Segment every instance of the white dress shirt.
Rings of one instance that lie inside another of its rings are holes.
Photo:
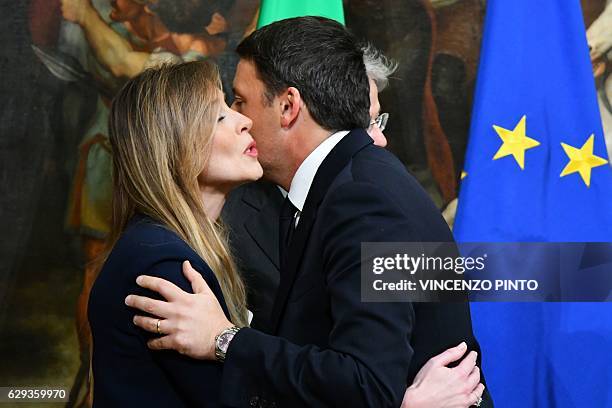
[[[298,212],[296,216],[296,226],[299,220],[299,215],[303,209],[308,193],[319,167],[324,160],[335,146],[350,132],[348,131],[338,131],[327,138],[309,154],[299,167],[292,180],[288,194],[291,203],[297,208]]]

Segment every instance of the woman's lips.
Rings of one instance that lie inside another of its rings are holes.
[[[254,142],[253,140],[248,146],[244,153],[245,154],[252,157],[257,157],[258,153],[255,140]]]

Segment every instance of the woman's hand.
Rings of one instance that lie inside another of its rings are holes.
[[[161,301],[141,296],[132,295],[126,296],[125,304],[160,318],[156,318],[141,316],[134,316],[134,323],[142,329],[165,336],[148,341],[148,346],[154,350],[169,349],[175,350],[180,353],[196,359],[215,360],[215,336],[233,325],[226,317],[216,297],[200,274],[192,268],[189,262],[185,261],[183,265],[183,273],[191,283],[194,294],[187,293],[172,283],[163,279],[144,275],[137,278],[137,284],[142,287],[160,293],[167,301]]]
[[[432,358],[423,366],[417,374],[412,385],[406,390],[401,408],[418,408],[425,407],[448,408],[465,408],[478,403],[484,391],[484,385],[480,383],[480,371],[476,364],[477,353],[473,351],[468,354],[459,365],[453,368],[446,367],[451,363],[460,359],[465,353],[468,347],[464,342],[457,346],[451,348]]]

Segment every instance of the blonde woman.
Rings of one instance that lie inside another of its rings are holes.
[[[252,121],[225,105],[216,66],[205,62],[195,62],[145,71],[125,85],[113,102],[109,124],[113,158],[113,201],[112,224],[107,255],[91,294],[89,305],[89,317],[94,340],[93,367],[95,385],[94,405],[99,407],[136,406],[178,407],[183,406],[216,406],[222,366],[218,363],[193,360],[174,352],[152,353],[145,344],[152,336],[132,325],[134,311],[123,304],[123,300],[129,293],[154,294],[137,288],[136,277],[144,273],[168,279],[185,290],[192,290],[182,271],[182,264],[186,259],[200,272],[216,296],[228,319],[238,326],[247,325],[245,290],[228,250],[225,237],[217,219],[228,191],[241,183],[260,178],[263,170],[258,162],[256,145],[249,133]]]

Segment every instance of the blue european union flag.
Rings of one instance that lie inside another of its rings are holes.
[[[464,178],[462,182],[455,232],[458,241],[520,242],[612,242],[612,170],[607,156],[579,0],[490,0],[488,3]],[[612,407],[612,303],[570,303],[482,304],[474,303],[472,307],[475,329],[483,349],[484,373],[497,405],[503,407]]]

